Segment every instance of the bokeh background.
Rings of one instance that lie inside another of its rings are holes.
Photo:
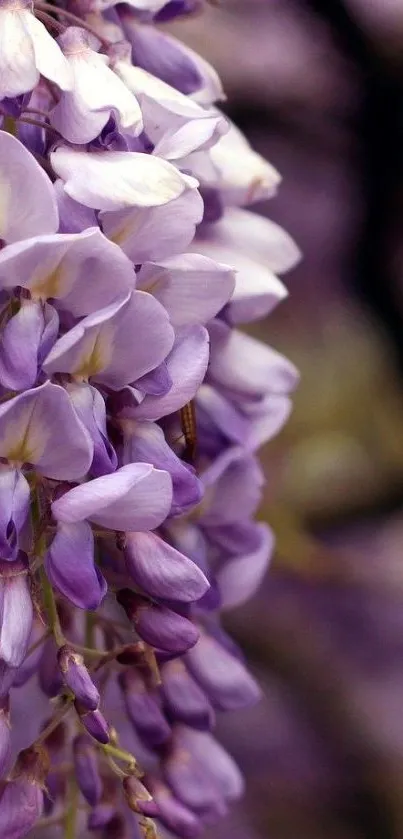
[[[257,329],[260,337],[283,351],[300,367],[302,378],[293,415],[284,433],[263,452],[268,484],[261,514],[277,532],[277,548],[271,571],[255,600],[232,615],[227,625],[243,645],[266,693],[259,708],[222,720],[221,737],[244,768],[248,783],[247,796],[224,824],[210,832],[210,839],[396,839],[403,836],[403,105],[403,0],[222,0],[211,5],[205,14],[175,25],[175,33],[211,61],[219,71],[229,98],[224,107],[253,143],[284,175],[279,196],[255,209],[282,224],[294,236],[305,257],[286,279],[291,297]]]

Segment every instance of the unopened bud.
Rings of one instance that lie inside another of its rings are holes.
[[[199,632],[196,626],[190,620],[165,606],[154,603],[129,589],[123,589],[117,593],[117,600],[124,609],[129,619],[134,625],[137,632],[145,642],[158,649],[179,654],[185,652],[196,644],[199,637]]]
[[[98,708],[100,701],[100,695],[92,680],[88,671],[84,664],[84,660],[82,656],[74,652],[66,645],[58,650],[58,662],[64,681],[76,698],[79,704],[88,710],[94,711]]]
[[[132,776],[124,778],[123,783],[123,788],[125,797],[128,805],[133,812],[153,817],[157,816],[158,812],[158,809],[152,797],[140,780]]]
[[[109,741],[109,726],[103,715],[98,709],[94,711],[89,711],[76,700],[74,705],[82,723],[90,735],[101,744],[106,745]]]

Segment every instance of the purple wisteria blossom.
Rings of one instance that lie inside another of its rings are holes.
[[[274,546],[271,528],[254,520],[265,481],[255,452],[277,433],[288,417],[298,374],[291,362],[238,327],[268,315],[288,294],[279,277],[299,260],[299,251],[284,230],[244,208],[254,201],[272,197],[281,178],[217,108],[224,95],[218,75],[206,61],[163,30],[164,22],[202,10],[202,0],[69,0],[62,4],[0,1],[0,839],[14,839],[62,826],[68,839],[89,830],[106,839],[165,834],[191,839],[225,813],[244,788],[240,770],[214,737],[216,714],[255,704],[261,693],[238,648],[220,626],[220,613],[241,603],[258,589]]]

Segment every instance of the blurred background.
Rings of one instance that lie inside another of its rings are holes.
[[[268,482],[261,514],[277,532],[277,549],[271,571],[255,600],[229,618],[228,626],[242,644],[265,690],[265,701],[255,710],[226,717],[221,726],[222,737],[245,771],[249,787],[245,800],[222,826],[209,832],[211,839],[295,839],[381,839],[403,837],[403,45],[403,0],[222,0],[204,14],[175,25],[176,34],[216,65],[229,98],[224,107],[253,143],[282,173],[283,183],[277,198],[255,209],[282,224],[293,235],[305,259],[285,280],[291,297],[254,333],[284,352],[300,367],[302,378],[293,415],[284,433],[263,452]]]

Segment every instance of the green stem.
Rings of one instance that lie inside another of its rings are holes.
[[[44,603],[48,618],[49,623],[49,627],[55,639],[57,646],[60,647],[64,645],[65,641],[61,627],[55,599],[53,589],[48,579],[44,566],[40,565],[39,572]],[[34,542],[35,548],[34,548],[36,560],[42,559],[46,552],[46,535],[42,519],[40,498],[38,489],[34,488],[32,492],[31,511],[32,523],[35,537]]]
[[[78,789],[73,772],[70,777],[68,795],[68,805],[64,822],[64,839],[76,839],[76,821],[78,806]]]
[[[106,744],[101,747],[105,755],[116,758],[127,764],[134,773],[140,777],[144,774],[139,770],[137,762],[132,754],[115,746],[111,744]]]
[[[99,660],[105,657],[109,657],[109,653],[103,651],[97,650],[91,647],[83,646],[72,642],[68,642],[69,647],[73,648],[76,652],[83,656]]]
[[[42,565],[39,571],[41,582],[44,602],[48,617],[49,623],[49,627],[54,637],[57,646],[60,647],[65,644],[65,639],[61,627],[55,599],[53,589],[48,579],[44,566]]]

